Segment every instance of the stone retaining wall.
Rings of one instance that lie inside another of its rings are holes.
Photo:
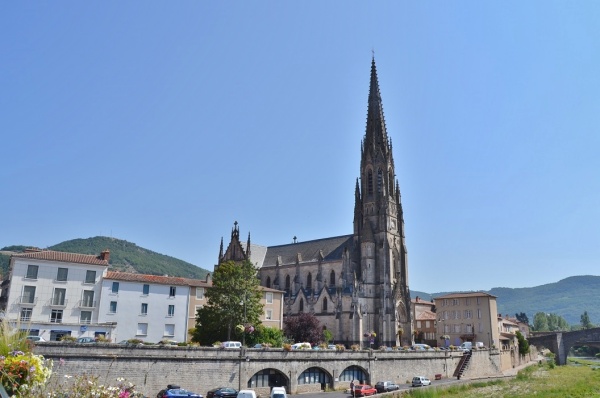
[[[356,366],[363,370],[371,384],[381,380],[391,380],[401,384],[410,381],[414,375],[422,375],[434,379],[436,374],[442,374],[443,378],[451,377],[463,352],[443,352],[353,351],[322,351],[302,350],[289,352],[279,349],[244,349],[240,350],[198,347],[156,346],[122,346],[114,344],[67,344],[50,342],[36,344],[35,352],[55,360],[54,379],[65,380],[64,375],[93,374],[99,376],[102,383],[116,385],[115,378],[122,377],[136,385],[138,389],[149,397],[155,397],[158,391],[168,384],[177,384],[192,391],[204,394],[212,388],[223,386],[246,389],[253,375],[264,369],[276,369],[285,377],[288,391],[293,394],[320,391],[321,384],[298,384],[298,378],[305,370],[315,367],[327,373],[333,382],[327,388],[338,389],[347,389],[349,382],[338,378],[348,366]],[[501,373],[502,368],[498,351],[475,350],[463,378],[493,377]],[[268,396],[268,388],[263,387],[255,389],[261,397]],[[60,358],[64,359],[64,364],[58,365]]]

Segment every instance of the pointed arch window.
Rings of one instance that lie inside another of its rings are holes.
[[[291,276],[287,275],[285,281],[285,290],[289,295],[290,291],[290,277]]]
[[[306,288],[309,290],[313,289],[312,288],[312,274],[310,273],[308,273],[306,281]]]
[[[382,192],[382,188],[383,178],[381,169],[378,169],[377,174],[377,189],[378,193],[380,193]]]
[[[394,193],[394,177],[393,172],[390,168],[389,173],[388,179],[389,181],[389,194],[391,197]]]
[[[322,303],[322,310],[323,312],[327,312],[328,308],[328,302],[327,298],[324,298],[324,299]]]
[[[373,193],[373,178],[372,171],[370,170],[368,170],[368,195],[372,195]]]
[[[335,287],[335,283],[336,281],[335,276],[335,272],[333,269],[330,274],[330,287]]]
[[[268,277],[267,278],[266,283],[266,287],[269,288],[271,288],[271,280],[270,276]]]
[[[299,308],[299,312],[303,312],[304,308],[304,303],[302,298],[300,299]]]

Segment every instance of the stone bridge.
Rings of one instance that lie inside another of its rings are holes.
[[[540,349],[541,347],[548,349],[556,355],[556,362],[560,365],[565,365],[567,361],[567,356],[571,348],[584,345],[591,346],[600,347],[600,328],[592,328],[577,331],[565,332],[548,332],[550,333],[534,336],[530,336],[528,339],[530,345],[534,345]]]
[[[35,352],[55,361],[52,382],[58,383],[69,382],[64,376],[86,373],[98,376],[103,384],[115,384],[116,378],[122,377],[136,385],[137,389],[149,397],[154,397],[158,391],[168,384],[178,384],[187,389],[204,394],[212,388],[226,386],[242,389],[253,389],[262,397],[267,397],[272,386],[284,386],[288,392],[294,394],[327,390],[347,389],[351,380],[373,383],[383,380],[391,380],[401,384],[408,382],[414,375],[422,375],[433,379],[437,375],[446,378],[452,376],[463,354],[459,351],[410,352],[369,350],[356,351],[300,350],[287,352],[281,349],[225,349],[202,347],[148,346],[131,347],[114,344],[71,344],[49,342],[36,344]],[[501,355],[497,350],[476,350],[473,355],[463,379],[496,376],[502,372]]]

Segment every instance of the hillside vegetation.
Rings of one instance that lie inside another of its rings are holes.
[[[131,272],[156,275],[163,275],[201,279],[205,278],[209,271],[196,266],[187,262],[140,247],[133,243],[123,240],[107,237],[94,237],[86,239],[76,239],[63,242],[48,248],[56,251],[98,255],[105,249],[110,250],[110,269]],[[21,252],[28,246],[10,246],[2,249],[6,254],[0,255],[0,264],[2,268],[2,273],[6,275],[9,257],[6,251]]]

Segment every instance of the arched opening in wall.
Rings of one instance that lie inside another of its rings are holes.
[[[283,373],[276,369],[268,368],[269,369],[264,369],[256,373],[248,380],[247,387],[251,389],[255,388],[268,387],[270,388],[275,387],[285,387],[289,393],[289,380],[287,376]]]
[[[373,193],[373,178],[372,171],[370,170],[368,170],[368,185],[367,192],[368,190],[368,195],[372,195]]]
[[[307,369],[299,375],[298,380],[298,385],[315,384],[319,384],[321,390],[325,390],[332,387],[332,380],[331,375],[324,370],[320,368],[316,367],[312,367]]]
[[[377,187],[378,193],[381,193],[382,191],[383,178],[381,169],[378,169],[377,174]]]
[[[340,375],[339,380],[341,381],[345,381],[349,383],[354,380],[362,384],[366,383],[368,379],[368,374],[364,369],[354,365],[346,368]]]
[[[301,298],[299,304],[299,312],[303,312],[304,308],[304,305],[303,298]]]
[[[269,288],[271,288],[271,278],[269,277],[267,277],[266,283],[266,287]]]
[[[394,192],[394,176],[392,170],[393,169],[390,169],[388,178],[389,180],[389,195],[392,196],[393,196]]]
[[[336,280],[335,275],[335,271],[332,270],[330,274],[330,287],[335,287],[335,282]]]
[[[290,277],[291,276],[287,275],[285,281],[285,288],[286,294],[290,294]]]
[[[310,294],[310,290],[312,289],[312,274],[310,273],[308,273],[306,281],[306,287]]]
[[[328,308],[328,301],[326,297],[323,299],[322,306],[322,312],[327,312]]]

